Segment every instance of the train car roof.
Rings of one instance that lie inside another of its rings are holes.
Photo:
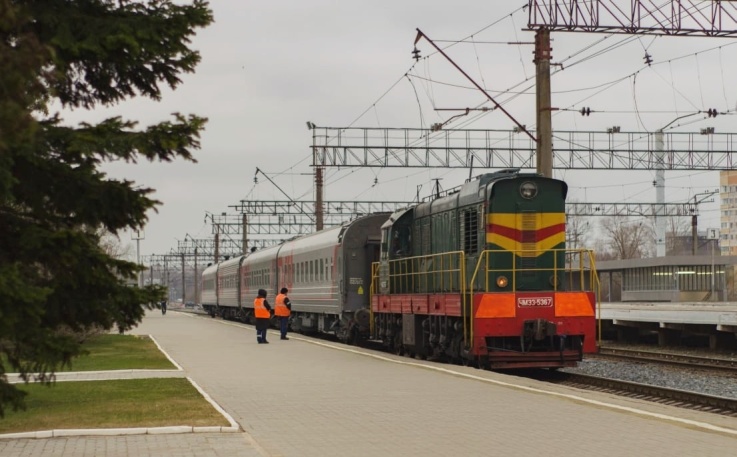
[[[211,264],[204,269],[202,274],[204,275],[208,275],[212,274],[213,275],[217,272],[218,266],[220,264]]]
[[[341,225],[332,227],[301,237],[287,241],[281,245],[280,254],[298,254],[302,252],[309,251],[323,247],[327,247],[337,245],[340,241],[340,237],[343,232],[353,221]]]
[[[280,247],[283,243],[278,245],[272,246],[251,252],[246,257],[246,263],[251,263],[260,261],[265,260],[272,260],[276,257],[276,253]]]
[[[219,264],[222,267],[230,266],[234,264],[239,264],[244,256],[238,256],[224,261]]]

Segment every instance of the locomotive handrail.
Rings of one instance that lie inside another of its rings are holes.
[[[602,333],[601,310],[601,283],[597,274],[594,275],[595,286],[594,291],[596,299],[596,307],[597,329],[597,333],[598,347],[601,347],[602,341]],[[589,251],[590,259],[589,259],[592,270],[596,271],[595,264],[595,256],[593,255],[593,251]]]
[[[470,305],[463,319],[464,327],[464,342],[469,348],[473,341],[473,325],[468,325],[468,331],[466,322],[472,322],[473,300],[474,288],[480,268],[483,264],[484,268],[483,292],[489,292],[489,281],[490,273],[502,273],[511,274],[511,289],[504,292],[517,292],[517,273],[522,272],[526,273],[533,272],[553,272],[552,281],[553,292],[557,291],[560,281],[559,277],[560,271],[564,274],[568,272],[575,273],[578,269],[579,275],[579,286],[581,291],[590,290],[594,291],[597,302],[597,311],[599,307],[600,283],[596,272],[593,251],[585,249],[538,249],[506,250],[500,249],[498,250],[485,250],[481,252],[469,284],[468,300]],[[517,268],[517,259],[534,257],[553,252],[553,267],[541,268]],[[489,268],[492,254],[511,256],[511,266],[507,265],[501,268]],[[563,267],[558,267],[558,256],[561,252],[564,257],[569,256],[569,259]],[[569,290],[573,289],[573,274],[565,275],[569,280]],[[574,265],[573,259],[578,256],[578,264]],[[586,277],[588,271],[588,288]]]
[[[431,293],[428,286],[432,278],[434,291],[443,290],[449,291],[456,290],[461,294],[461,305],[462,315],[466,310],[466,304],[467,296],[466,292],[467,280],[465,251],[450,251],[441,253],[409,257],[390,260],[387,264],[389,272],[389,287],[393,294],[401,290],[407,293],[415,293],[423,291]],[[372,264],[371,309],[371,329],[373,333],[373,296],[376,292],[376,285],[379,281],[380,262],[376,262]],[[457,276],[457,280],[453,279]]]
[[[369,328],[370,334],[373,338],[374,332],[374,322],[373,301],[373,297],[376,291],[376,285],[378,281],[380,262],[372,262],[371,267],[371,284],[369,290],[369,309],[370,323]]]
[[[462,293],[465,292],[465,253],[461,251],[451,251],[447,252],[389,260],[389,286],[392,293],[416,293],[426,289],[432,278],[434,290],[458,290]],[[456,274],[458,279],[454,280]]]

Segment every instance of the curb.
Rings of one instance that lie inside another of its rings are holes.
[[[179,434],[188,433],[235,433],[241,430],[236,421],[218,404],[190,377],[185,377],[209,404],[229,422],[230,426],[173,426],[151,427],[121,428],[86,429],[61,429],[27,432],[0,434],[0,439],[45,439],[59,437],[82,436],[106,436],[139,435]],[[176,366],[178,370],[160,370],[178,374],[183,371],[182,367],[171,358],[151,335],[149,335],[161,352]],[[125,370],[129,372],[135,372],[139,370]],[[86,381],[82,379],[73,381]],[[140,370],[141,371],[154,371],[152,370]]]
[[[106,436],[139,435],[179,434],[188,433],[234,433],[240,431],[240,427],[230,415],[219,405],[191,378],[186,378],[203,397],[217,411],[229,422],[230,426],[173,426],[151,427],[121,428],[86,429],[61,429],[27,432],[0,434],[0,439],[45,439],[59,437],[82,436]]]
[[[239,427],[226,426],[167,426],[163,427],[135,428],[84,429],[62,429],[4,434],[0,434],[0,439],[45,439],[59,437],[84,436],[107,436],[140,435],[175,434],[190,433],[232,433],[240,431]]]

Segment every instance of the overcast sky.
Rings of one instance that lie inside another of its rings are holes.
[[[310,160],[311,132],[305,127],[308,120],[319,126],[393,127],[428,128],[432,123],[445,121],[455,113],[433,109],[477,107],[486,99],[424,41],[417,44],[424,59],[416,64],[411,55],[417,27],[444,48],[452,41],[468,40],[447,49],[447,53],[480,84],[487,88],[521,124],[535,125],[533,46],[508,42],[532,43],[535,33],[524,30],[528,14],[521,8],[526,2],[405,0],[341,1],[252,1],[212,0],[215,22],[196,36],[192,44],[203,56],[195,74],[186,75],[176,92],[166,91],[161,101],[134,100],[108,109],[67,114],[69,122],[93,121],[114,115],[140,120],[140,127],[170,119],[170,112],[192,113],[209,118],[200,151],[195,152],[198,163],[110,164],[104,168],[112,177],[129,179],[157,190],[154,197],[163,202],[157,213],[151,213],[140,255],[165,254],[185,237],[210,238],[212,233],[205,214],[236,213],[230,206],[244,199],[284,200],[284,196],[264,178],[254,182],[255,167],[262,169],[294,199],[313,200]],[[553,130],[603,131],[614,125],[633,132],[654,131],[687,114],[711,108],[734,114],[737,101],[737,40],[720,38],[638,37],[584,33],[553,33],[553,63],[563,62],[563,69],[552,77],[552,106],[562,108],[553,118]],[[419,185],[423,196],[429,194],[434,177],[448,188],[464,183],[468,170],[428,169],[345,169],[327,169],[325,200],[413,200]],[[554,170],[554,177],[566,180],[570,188],[569,199],[585,202],[655,202],[654,172]],[[666,172],[666,202],[685,202],[698,193],[718,189],[718,172]],[[695,132],[712,125],[719,132],[735,132],[735,117],[695,115],[674,124],[671,132]],[[497,110],[481,116],[468,116],[450,123],[447,128],[512,129],[513,122]],[[718,201],[701,205],[700,227],[719,227]],[[586,118],[577,112],[585,105],[598,112]],[[651,67],[643,62],[646,51],[654,59]],[[122,241],[131,242],[127,232]]]

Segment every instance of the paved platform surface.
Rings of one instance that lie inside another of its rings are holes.
[[[258,345],[252,328],[224,321],[172,312],[165,316],[150,314],[134,333],[151,334],[185,372],[239,423],[244,433],[155,435],[10,440],[0,443],[0,456],[77,456],[96,455],[129,456],[149,455],[204,456],[493,456],[563,455],[568,456],[693,456],[733,456],[737,451],[737,419],[605,395],[551,386],[516,377],[469,368],[418,361],[297,336],[282,342],[270,331],[271,345]]]

